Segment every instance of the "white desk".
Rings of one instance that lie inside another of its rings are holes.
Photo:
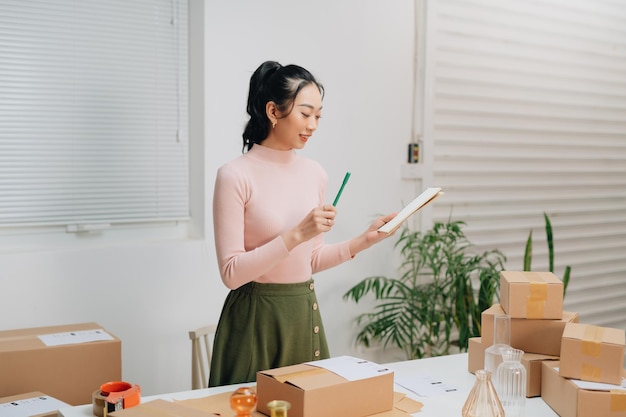
[[[412,398],[424,404],[422,410],[412,416],[419,417],[446,417],[461,416],[461,409],[475,381],[475,376],[467,371],[468,358],[466,353],[460,354],[409,361],[391,363],[386,365],[394,370],[395,375],[398,379],[416,376],[435,378],[450,386],[456,387],[458,391],[427,397],[420,397],[395,384],[396,391],[406,393]],[[203,389],[145,397],[141,399],[143,403],[157,398],[169,400],[182,400],[202,397],[234,390],[240,386],[249,386],[250,384],[235,385]],[[525,415],[531,417],[559,417],[540,397],[526,399]],[[59,410],[59,417],[93,417],[91,404]]]
[[[394,363],[386,365],[394,369],[397,379],[414,376],[427,376],[435,378],[458,389],[458,391],[430,397],[421,397],[408,393],[410,397],[424,404],[422,410],[412,416],[419,417],[460,417],[462,408],[474,384],[476,377],[468,371],[468,358],[467,353]],[[559,417],[540,397],[526,398],[525,416],[532,417]],[[396,384],[396,390],[400,392],[408,392]]]

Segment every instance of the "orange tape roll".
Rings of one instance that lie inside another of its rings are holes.
[[[101,385],[100,389],[96,390],[92,395],[93,409],[93,414],[99,417],[106,417],[109,412],[117,411],[123,409],[129,408],[140,404],[141,398],[141,389],[137,384],[133,385],[127,382],[119,381],[112,381]]]

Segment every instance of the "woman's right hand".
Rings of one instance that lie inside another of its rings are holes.
[[[303,220],[294,228],[282,234],[282,237],[286,247],[290,251],[301,243],[305,242],[324,232],[328,232],[335,223],[336,209],[333,205],[326,205],[318,207],[311,210]]]

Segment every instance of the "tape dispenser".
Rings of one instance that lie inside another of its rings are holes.
[[[140,404],[141,398],[141,390],[138,384],[133,385],[127,382],[119,381],[113,381],[102,384],[99,389],[94,392],[92,396],[93,400],[93,414],[99,417],[107,417],[108,413],[132,407]]]

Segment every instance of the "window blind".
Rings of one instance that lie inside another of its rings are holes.
[[[565,301],[566,309],[580,313],[581,322],[625,328],[626,264],[626,80],[626,12],[622,3],[609,0],[585,1],[441,0],[428,2],[427,82],[431,89],[426,97],[425,136],[430,142],[428,161],[432,170],[433,185],[441,186],[447,194],[434,207],[433,220],[445,221],[449,216],[467,223],[466,230],[471,241],[484,250],[495,248],[502,250],[508,257],[507,270],[522,270],[524,248],[529,232],[533,231],[533,271],[548,271],[548,258],[543,213],[549,214],[554,234],[556,276],[562,278],[565,265],[573,267]]]
[[[187,90],[187,2],[175,0],[71,0],[37,1],[3,0],[0,4],[0,228],[45,225],[68,225],[70,230],[79,231],[87,225],[182,220],[189,217]]]

